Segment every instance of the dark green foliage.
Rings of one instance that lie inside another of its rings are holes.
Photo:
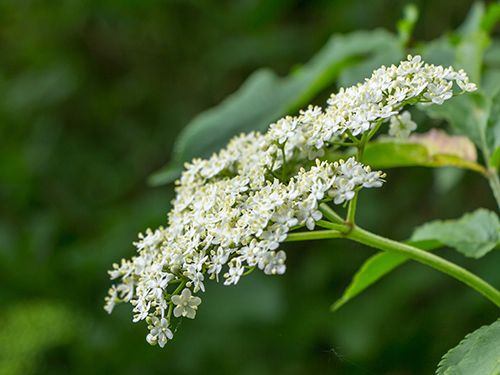
[[[131,323],[132,313],[122,305],[109,317],[102,308],[109,281],[106,272],[117,259],[133,256],[133,243],[139,231],[165,224],[173,187],[151,188],[145,185],[148,176],[170,161],[174,140],[188,122],[235,91],[256,69],[269,68],[282,80],[299,64],[306,64],[334,33],[383,27],[394,33],[406,1],[190,1],[6,1],[0,3],[0,302],[2,306],[1,348],[10,347],[9,361],[12,374],[220,374],[297,374],[432,373],[443,353],[466,334],[497,316],[493,306],[445,277],[409,262],[333,315],[327,308],[373,251],[348,243],[341,242],[288,247],[288,272],[280,278],[254,273],[235,288],[209,283],[197,320],[183,322],[177,337],[162,350],[150,347],[144,340],[145,326]],[[438,218],[456,217],[479,206],[495,209],[486,184],[472,173],[445,195],[436,195],[430,170],[416,169],[408,173],[390,170],[387,189],[360,197],[362,225],[394,238],[408,238],[412,226]],[[461,24],[470,7],[470,1],[421,1],[415,2],[421,14],[409,44],[433,39]],[[368,53],[338,76],[338,81],[316,87],[313,102],[322,106],[327,95],[341,85],[354,84],[381,63],[379,53]],[[491,282],[500,284],[496,251],[473,266]],[[499,67],[498,46],[484,59],[491,71]],[[302,102],[298,101],[280,110],[297,110]],[[490,30],[495,20],[483,20]],[[430,126],[421,118],[422,130]]]

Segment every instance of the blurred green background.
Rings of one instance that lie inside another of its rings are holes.
[[[196,320],[183,321],[174,339],[163,349],[147,345],[145,323],[133,324],[129,305],[118,306],[110,317],[102,308],[110,283],[107,272],[112,263],[132,256],[138,232],[164,224],[173,194],[173,186],[148,187],[145,179],[169,161],[176,134],[198,113],[219,103],[226,96],[235,91],[254,70],[266,66],[285,76],[295,65],[307,62],[333,34],[382,27],[394,32],[406,1],[387,0],[317,1],[278,0],[200,1],[121,0],[0,1],[0,248],[0,374],[416,374],[433,373],[442,355],[461,340],[465,334],[499,317],[494,305],[456,281],[422,265],[407,263],[333,315],[328,309],[347,286],[355,271],[374,251],[350,242],[321,242],[287,246],[288,269],[285,275],[272,278],[255,271],[233,288],[209,282]],[[460,185],[446,192],[436,189],[435,173],[429,169],[390,170],[385,188],[362,193],[358,218],[362,226],[395,239],[406,239],[414,226],[435,218],[455,218],[480,206],[495,209],[486,181],[468,172]],[[459,26],[470,8],[471,1],[414,1],[422,13],[414,33],[414,40],[429,41]],[[469,261],[451,251],[441,250],[440,254],[484,276],[491,284],[500,285],[499,254],[493,253],[481,261]],[[324,104],[324,95],[315,102]]]

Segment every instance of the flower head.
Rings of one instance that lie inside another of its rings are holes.
[[[310,106],[295,116],[287,116],[272,124],[266,133],[252,132],[234,137],[227,146],[207,159],[195,159],[185,165],[185,170],[176,184],[176,192],[166,226],[140,234],[135,257],[114,265],[109,274],[119,285],[111,287],[105,308],[110,313],[117,302],[128,302],[133,306],[134,316],[133,321],[147,320],[149,324],[148,342],[162,346],[174,336],[169,328],[172,318],[194,318],[201,299],[191,294],[205,290],[205,273],[219,282],[219,274],[223,275],[225,285],[237,284],[242,276],[257,267],[267,274],[283,274],[286,269],[286,253],[279,249],[291,230],[302,226],[312,231],[323,215],[319,208],[321,203],[331,201],[338,205],[353,199],[360,189],[382,187],[384,175],[381,171],[373,171],[353,157],[337,161],[320,160],[328,147],[342,148],[349,140],[377,129],[380,124],[390,120],[389,135],[405,138],[417,127],[407,112],[399,113],[406,104],[440,104],[452,97],[454,81],[464,91],[475,91],[475,85],[469,82],[464,72],[426,64],[418,56],[410,57],[396,66],[378,68],[364,83],[332,93],[325,108]],[[184,288],[179,295],[179,284]]]

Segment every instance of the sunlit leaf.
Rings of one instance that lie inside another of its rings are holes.
[[[468,335],[462,340],[458,346],[450,350],[443,358],[439,364],[437,375],[496,375],[500,374],[500,319],[492,324],[481,328]]]
[[[438,220],[427,223],[415,230],[411,238],[412,241],[434,240],[438,241],[447,246],[454,248],[461,253],[469,257],[476,258],[480,258],[490,251],[497,245],[500,240],[499,232],[500,228],[500,221],[494,212],[483,209],[479,209],[472,213],[466,214],[461,218],[456,220]]]

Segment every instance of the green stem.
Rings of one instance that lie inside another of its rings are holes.
[[[348,129],[346,129],[345,132],[352,141],[354,144],[355,145],[359,144],[360,140],[354,136],[352,134],[350,130]]]
[[[188,279],[184,279],[181,283],[171,295],[176,295],[181,292],[181,291],[187,283],[188,281]]]
[[[282,171],[282,177],[281,181],[284,182],[286,177],[286,163],[285,146],[285,145],[286,142],[279,146],[281,150],[283,155],[282,156],[283,160]]]
[[[356,192],[352,200],[349,201],[347,217],[347,223],[354,224],[356,208],[357,204],[358,193]],[[363,155],[365,147],[369,139],[369,132],[364,132],[361,139],[357,146],[358,150],[357,161],[362,163]],[[380,120],[374,129],[378,129],[381,123]]]
[[[338,224],[329,222],[322,220],[320,220],[316,222],[316,225],[323,228],[334,230],[341,232],[345,232],[349,231],[349,227],[348,227],[344,224]]]
[[[254,270],[256,266],[252,266],[254,267],[247,267],[250,269],[246,272],[242,274],[244,275],[241,276],[245,276],[249,274]]]
[[[321,239],[327,239],[340,238],[345,236],[345,234],[336,230],[323,230],[319,231],[304,232],[296,233],[289,233],[285,242],[290,242],[303,241]]]
[[[482,294],[500,308],[500,292],[488,283],[482,279],[463,268],[455,264],[433,254],[405,244],[382,237],[364,230],[358,227],[354,227],[345,237],[372,247],[389,252],[400,254],[417,261],[430,266],[463,282],[477,291]]]
[[[342,142],[328,141],[324,143],[326,143],[330,145],[341,146],[351,147],[355,146],[355,144],[350,142]]]
[[[349,201],[348,211],[347,216],[347,222],[354,225],[356,207],[358,195],[358,192],[356,192],[355,195],[352,200]]]
[[[382,124],[383,123],[383,119],[380,119],[376,124],[368,133],[368,135],[366,139],[366,143],[365,144],[373,137],[378,130]]]

